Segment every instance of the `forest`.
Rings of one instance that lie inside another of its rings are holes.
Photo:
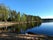
[[[27,22],[32,21],[41,22],[41,18],[38,16],[28,15],[24,13],[21,15],[20,11],[18,12],[15,10],[11,10],[10,8],[3,4],[0,4],[0,21],[2,21],[9,22],[7,21],[12,22]]]

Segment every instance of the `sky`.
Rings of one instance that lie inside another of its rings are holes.
[[[20,11],[22,15],[24,13],[28,15],[40,16],[42,18],[53,18],[53,0],[0,0],[0,5],[2,3],[9,7],[10,9],[15,10],[18,12],[19,11]]]

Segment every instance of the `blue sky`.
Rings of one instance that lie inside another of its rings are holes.
[[[18,12],[19,11],[20,11],[22,15],[24,13],[28,15],[33,15],[40,16],[42,18],[53,18],[53,0],[0,0],[0,3],[2,3],[9,7],[10,9],[15,10]]]

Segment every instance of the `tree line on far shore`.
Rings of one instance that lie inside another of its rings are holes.
[[[24,13],[23,12],[22,16],[20,12],[16,12],[16,10],[12,10],[6,6],[2,4],[0,4],[0,21],[3,21],[8,22],[6,21],[15,22],[23,22],[34,21],[41,22],[41,18],[39,16],[27,15]]]

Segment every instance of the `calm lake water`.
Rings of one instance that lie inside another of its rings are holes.
[[[53,36],[53,22],[49,22],[41,23],[35,23],[31,22],[33,23],[21,24],[19,24],[11,26],[10,26],[6,29],[10,32],[21,33],[30,33],[37,34],[41,34],[49,36]],[[4,27],[3,30],[5,29]]]
[[[41,34],[49,36],[53,36],[53,22],[48,22],[46,23],[41,23],[41,25],[36,27],[34,26],[33,28],[25,30],[27,31],[25,32],[30,32],[36,34]]]

